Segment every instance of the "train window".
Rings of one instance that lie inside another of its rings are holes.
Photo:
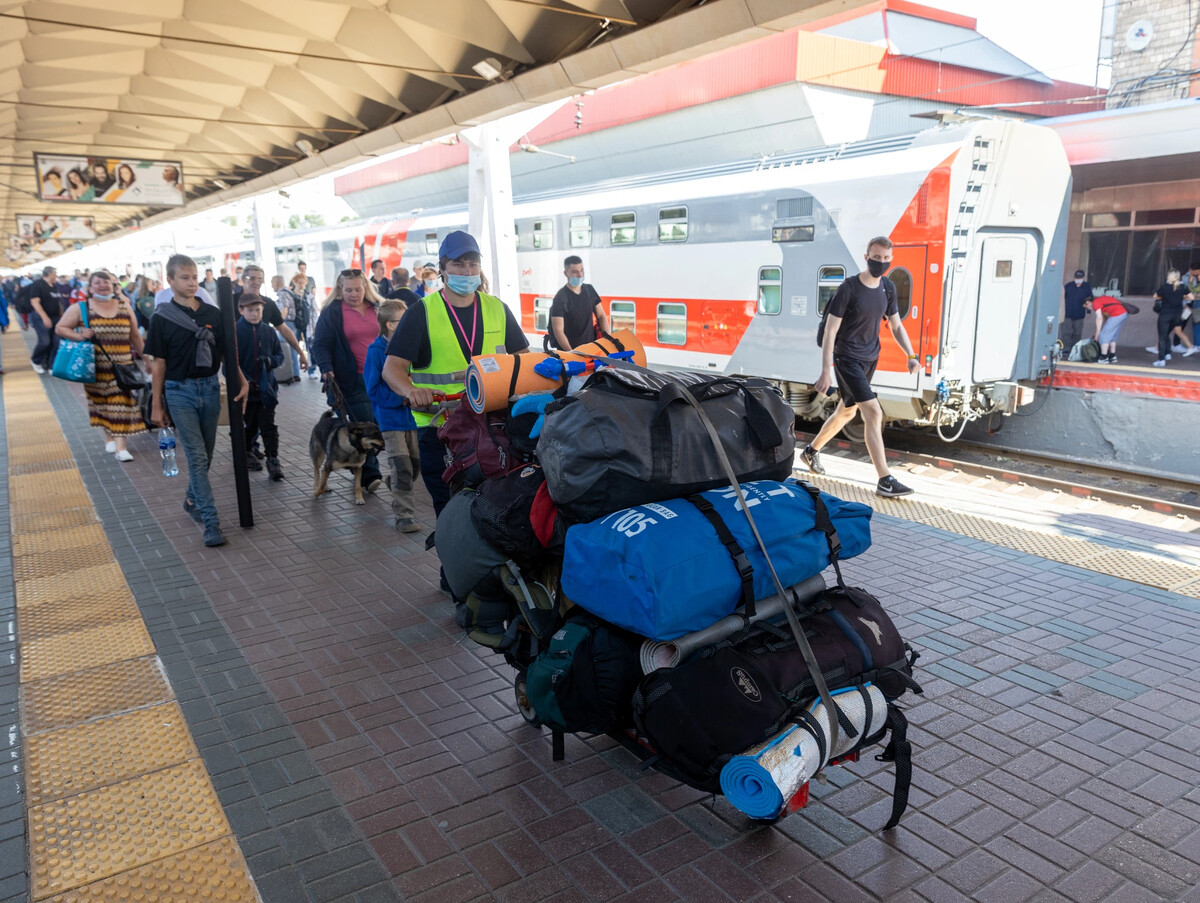
[[[677,303],[660,303],[657,307],[656,333],[658,342],[663,344],[684,345],[687,339],[687,309],[685,304]]]
[[[1010,279],[1012,276],[1012,270],[1013,260],[997,260],[995,263],[995,271],[994,278],[999,279]]]
[[[631,301],[612,300],[610,304],[610,324],[613,331],[624,329],[636,332],[636,303]]]
[[[819,268],[817,284],[817,315],[823,315],[826,307],[835,295],[838,288],[845,279],[845,268],[841,266],[824,266]]]
[[[554,243],[554,224],[552,220],[543,220],[541,221],[535,221],[533,225],[533,246],[535,250],[553,249]]]
[[[810,242],[814,240],[815,227],[811,225],[797,225],[793,226],[777,226],[772,228],[772,241],[777,243],[786,242]]]
[[[898,315],[902,321],[909,313],[912,297],[912,277],[908,270],[901,268],[893,268],[888,272],[888,276],[895,286],[897,297]]]
[[[757,313],[763,315],[778,315],[781,310],[781,292],[782,272],[780,267],[761,267],[758,272],[758,296]]]
[[[538,331],[548,331],[549,327],[550,311],[552,304],[552,298],[536,297],[534,305],[534,329]]]
[[[436,232],[426,233],[424,244],[426,254],[433,255],[437,255],[439,248],[438,236]]]
[[[660,242],[677,242],[686,241],[688,232],[688,211],[686,207],[674,207],[659,209],[659,219],[658,236]]]
[[[569,242],[571,248],[590,247],[592,242],[592,224],[590,215],[569,217]]]
[[[636,243],[636,214],[632,212],[614,213],[611,218],[610,231],[610,241],[612,245],[632,244]]]

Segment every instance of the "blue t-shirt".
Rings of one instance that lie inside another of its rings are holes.
[[[1093,299],[1093,290],[1086,280],[1077,286],[1073,280],[1064,285],[1065,315],[1066,319],[1083,319],[1087,313],[1083,306],[1085,302]]]

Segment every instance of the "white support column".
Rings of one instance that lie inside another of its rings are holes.
[[[269,290],[270,280],[276,273],[276,260],[272,224],[273,213],[275,208],[274,195],[270,193],[256,196],[253,200],[252,217],[252,226],[255,250],[255,262],[264,270],[264,291]]]
[[[463,130],[459,137],[468,144],[469,212],[468,229],[478,242],[484,257],[484,267],[493,293],[500,298],[520,317],[520,289],[514,229],[510,147],[564,103],[566,99]]]

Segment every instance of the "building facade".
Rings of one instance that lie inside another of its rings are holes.
[[[1112,36],[1112,78],[1106,102],[1110,109],[1172,101],[1200,95],[1200,3],[1183,0],[1118,0]]]

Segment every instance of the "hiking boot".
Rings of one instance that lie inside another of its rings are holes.
[[[889,475],[879,480],[876,489],[876,495],[881,497],[894,498],[907,496],[913,494],[914,490],[902,484],[889,474]]]
[[[203,519],[197,505],[190,503],[185,499],[183,506],[184,511],[198,524],[203,525]]]
[[[251,453],[247,453],[246,461],[248,469],[252,471],[263,471],[263,465],[260,460]]]
[[[214,525],[206,527],[203,540],[206,547],[219,547],[224,545],[227,541],[219,527]]]
[[[266,468],[269,476],[272,481],[280,481],[284,479],[284,474],[282,471],[277,457],[268,457],[266,460]]]
[[[260,461],[266,458],[265,452],[255,443],[249,450],[249,454]]]
[[[801,459],[812,473],[823,476],[826,472],[820,460],[820,452],[816,450],[810,444],[805,446],[801,453]]]
[[[405,533],[412,533],[420,531],[420,526],[412,517],[397,517],[394,523],[394,527],[398,532]]]

